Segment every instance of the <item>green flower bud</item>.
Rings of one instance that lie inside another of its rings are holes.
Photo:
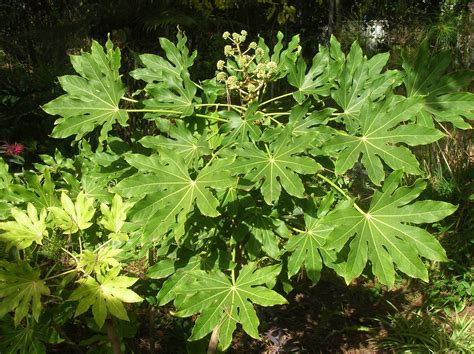
[[[255,92],[257,88],[256,87],[254,84],[250,83],[251,84],[248,84],[247,88],[249,93],[251,93]]]
[[[223,72],[218,72],[216,76],[216,80],[219,82],[225,82],[226,80],[226,74]]]
[[[261,48],[257,48],[255,51],[256,56],[260,56],[260,57],[264,55],[264,50]]]
[[[222,36],[224,40],[225,39],[228,39],[230,37],[230,33],[227,31],[225,31]]]
[[[229,87],[231,89],[238,88],[238,84],[237,86],[238,80],[236,76],[229,76],[227,79],[226,83]]]
[[[219,70],[223,70],[224,66],[225,66],[225,62],[223,60],[219,60],[216,65],[218,71]]]
[[[270,62],[266,64],[266,69],[271,72],[275,71],[277,69],[277,65],[274,61],[270,61]]]
[[[245,43],[246,37],[246,36],[241,35],[239,38],[239,42],[243,43],[244,41]]]
[[[246,30],[242,30],[240,34],[243,36],[247,36],[247,34],[248,34]]]
[[[256,42],[252,42],[249,44],[249,48],[252,49],[256,49],[257,47],[257,43]]]
[[[258,72],[266,71],[265,70],[265,64],[261,63],[257,64],[255,71]]]
[[[234,32],[233,34],[232,32],[232,38],[237,41],[240,39],[240,35],[239,34]]]
[[[224,52],[225,56],[229,56],[233,54],[233,50],[231,46],[230,45],[226,45],[224,48]]]

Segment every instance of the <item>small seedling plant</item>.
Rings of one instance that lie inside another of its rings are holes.
[[[4,332],[0,345],[4,352],[45,352],[45,342],[77,344],[65,329],[82,323],[99,331],[104,325],[112,343],[114,326],[132,317],[136,325],[138,306],[144,299],[152,306],[172,306],[174,316],[194,318],[190,342],[209,337],[222,351],[230,347],[237,325],[253,338],[260,338],[258,307],[286,304],[285,295],[302,274],[316,284],[324,267],[330,268],[349,284],[364,272],[372,275],[382,284],[393,287],[397,271],[428,282],[426,261],[446,261],[445,251],[423,225],[439,221],[454,212],[456,207],[446,202],[418,199],[426,186],[420,166],[410,147],[434,142],[444,137],[447,125],[468,130],[474,107],[474,95],[462,91],[472,78],[469,72],[448,73],[449,57],[445,52],[430,58],[428,44],[424,42],[416,55],[404,55],[401,70],[387,70],[388,52],[367,58],[356,41],[346,55],[334,37],[309,62],[303,58],[298,35],[285,43],[280,32],[271,50],[262,38],[248,44],[247,32],[223,34],[226,44],[214,78],[197,82],[190,75],[197,53],[188,51],[186,35],[178,32],[176,44],[161,37],[162,54],[141,54],[139,67],[129,73],[120,73],[121,54],[109,39],[104,47],[94,41],[90,51],[70,56],[76,74],[58,78],[64,94],[42,107],[47,113],[58,116],[52,136],[56,138],[73,138],[79,154],[69,159],[57,151],[53,156],[43,155],[34,169],[11,174],[5,161],[0,162],[0,252],[0,315]],[[131,95],[122,76],[129,75],[142,88]]]

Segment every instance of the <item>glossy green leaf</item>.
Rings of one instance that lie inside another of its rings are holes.
[[[119,72],[120,64],[120,49],[113,49],[112,42],[108,39],[105,50],[101,45],[93,41],[90,53],[83,53],[71,56],[71,62],[76,72],[80,75],[66,75],[59,78],[60,85],[66,93],[43,106],[44,110],[49,114],[62,116],[55,123],[55,127],[53,131],[53,137],[63,138],[75,135],[76,140],[80,139],[86,134],[93,131],[97,126],[102,126],[99,141],[105,140],[113,124],[117,122],[123,126],[127,125],[128,115],[125,110],[120,109],[119,104],[121,98],[125,92],[125,87],[121,80]]]
[[[195,97],[197,89],[195,84],[191,81],[189,74],[188,69],[193,63],[196,56],[196,51],[189,56],[189,51],[186,46],[187,37],[180,32],[177,34],[177,43],[176,45],[165,38],[160,38],[160,44],[165,53],[166,58],[157,55],[149,54],[140,55],[140,58],[145,68],[136,69],[129,74],[137,80],[144,80],[146,83],[145,90],[149,98],[143,101],[145,108],[158,111],[155,113],[149,113],[146,117],[156,118],[162,115],[177,115],[190,116],[194,111]]]
[[[112,204],[110,208],[104,203],[101,203],[100,207],[102,215],[102,217],[99,222],[103,227],[112,232],[107,236],[111,239],[122,239],[127,237],[121,231],[127,217],[128,210],[132,207],[132,203],[124,203],[121,197],[116,194],[112,200]]]
[[[393,287],[395,279],[395,270],[394,265],[402,272],[412,277],[428,281],[428,274],[425,266],[419,256],[438,261],[447,261],[444,250],[436,239],[424,229],[410,225],[437,221],[453,213],[457,209],[453,205],[445,202],[431,201],[420,201],[410,204],[426,187],[426,183],[418,179],[412,187],[399,187],[403,174],[401,170],[391,174],[385,182],[382,190],[375,193],[367,212],[361,212],[350,205],[339,208],[325,217],[325,222],[336,227],[329,236],[325,247],[340,250],[349,242],[349,253],[347,258],[344,276],[347,283],[361,274],[369,260],[373,272],[380,282]]]
[[[46,349],[41,340],[45,338],[45,333],[47,330],[44,325],[34,323],[33,321],[29,321],[23,325],[22,323],[15,327],[14,327],[10,321],[3,322],[5,323],[0,323],[0,352],[8,354],[46,354]]]
[[[238,157],[232,168],[235,172],[244,174],[245,178],[255,183],[259,183],[263,179],[261,187],[261,191],[266,203],[270,205],[279,199],[282,186],[286,192],[295,197],[302,198],[304,193],[304,186],[298,174],[309,174],[314,173],[320,169],[320,165],[311,158],[302,156],[304,152],[310,148],[313,137],[309,135],[304,135],[293,138],[291,133],[291,129],[285,129],[274,142],[266,146],[266,152],[253,143],[243,143],[236,147],[232,152]]]
[[[320,45],[319,52],[313,57],[311,66],[307,73],[307,65],[302,57],[299,58],[296,64],[289,67],[288,82],[298,90],[292,95],[300,105],[309,95],[317,99],[320,96],[329,96],[330,90],[334,85],[334,79],[336,76],[338,68],[337,66],[329,65],[330,60],[329,49],[328,49]]]
[[[167,120],[163,119],[157,121],[157,125],[163,135],[155,136],[146,136],[140,139],[140,144],[146,147],[157,151],[161,148],[164,148],[172,150],[178,153],[184,160],[188,166],[195,167],[200,158],[204,155],[209,155],[210,153],[209,145],[206,139],[206,135],[193,134],[192,129],[182,120],[178,120],[174,124]],[[166,133],[169,137],[164,137]]]
[[[313,200],[304,203],[304,215],[305,229],[290,237],[285,247],[290,253],[288,260],[288,276],[291,277],[297,274],[303,265],[307,275],[314,283],[319,280],[321,271],[323,264],[321,254],[325,254],[328,252],[323,248],[329,235],[334,227],[324,223],[322,218],[318,218],[316,214],[316,209]]]
[[[11,311],[15,311],[14,320],[15,327],[29,314],[30,310],[34,318],[38,323],[43,306],[41,299],[42,295],[49,295],[50,291],[43,280],[40,279],[40,269],[34,269],[26,262],[11,263],[6,261],[0,260],[0,317]]]
[[[118,255],[123,251],[120,249],[114,249],[110,247],[102,247],[93,251],[91,250],[84,250],[79,258],[78,267],[83,270],[85,275],[89,275],[94,272],[97,274],[106,274],[110,269],[115,268],[121,268],[120,263],[117,259],[117,255]]]
[[[400,96],[393,96],[380,103],[365,102],[360,113],[359,134],[349,135],[342,132],[326,144],[327,151],[339,151],[335,164],[336,173],[343,174],[354,165],[362,154],[361,162],[365,167],[372,182],[378,185],[384,180],[385,176],[384,168],[381,159],[394,170],[404,168],[407,174],[420,174],[419,164],[416,158],[408,148],[396,144],[403,143],[413,146],[427,144],[437,140],[444,136],[440,131],[413,123],[400,125],[400,123],[408,121],[418,113],[421,107],[421,97],[404,98]]]
[[[258,326],[259,321],[253,305],[270,306],[286,303],[286,299],[274,291],[263,285],[267,283],[274,283],[276,277],[280,271],[280,266],[268,266],[257,270],[256,264],[252,263],[242,267],[234,284],[230,278],[220,271],[213,271],[208,273],[204,271],[195,271],[188,273],[189,278],[186,284],[182,283],[175,290],[177,296],[174,303],[177,309],[176,315],[186,317],[200,313],[189,340],[197,340],[202,338],[212,331],[215,327],[219,327],[219,340],[223,349],[228,348],[231,343],[232,335],[237,323],[241,324],[244,331],[254,338],[259,338]]]
[[[419,115],[417,115],[417,121],[429,127],[433,127],[433,120],[441,122],[450,122],[456,127],[462,129],[467,129],[471,128],[471,124],[463,119],[474,119],[474,94],[470,92],[459,92],[468,88],[472,80],[473,75],[472,71],[463,71],[449,72],[448,70],[451,63],[451,53],[447,52],[436,53],[432,54],[427,40],[422,42],[416,55],[412,58],[405,53],[402,56],[403,61],[402,66],[406,73],[404,81],[408,97],[420,95],[425,97],[423,108]]]
[[[196,176],[192,178],[182,157],[173,151],[161,148],[161,156],[154,155],[147,157],[140,155],[131,155],[126,159],[130,164],[143,172],[123,180],[116,187],[117,192],[129,197],[138,196],[147,196],[131,209],[132,221],[141,225],[146,235],[162,235],[167,232],[174,223],[183,223],[187,214],[194,210],[195,204],[203,215],[214,217],[221,215],[217,209],[219,202],[211,191],[227,188],[233,184],[234,180],[228,171],[228,167],[233,161],[228,159],[219,159],[199,170]]]
[[[250,248],[256,248],[260,251],[261,250],[267,255],[275,259],[279,259],[281,253],[280,246],[281,238],[277,231],[278,227],[283,223],[281,221],[269,215],[266,215],[263,208],[253,208],[246,211],[248,216],[242,223],[247,226],[252,237],[248,242],[247,246]],[[259,257],[260,253],[259,252],[254,255]],[[253,244],[257,242],[257,246]]]
[[[384,96],[389,89],[401,83],[401,74],[396,70],[381,72],[387,62],[389,57],[388,53],[377,54],[369,60],[363,55],[362,50],[357,42],[354,42],[351,47],[346,59],[341,73],[336,80],[338,87],[332,91],[331,95],[334,100],[343,110],[340,117],[349,132],[354,133],[357,129],[357,124],[360,111],[365,102],[378,99]]]
[[[52,178],[49,170],[45,169],[42,174],[34,173],[26,170],[23,175],[26,185],[20,184],[12,184],[10,189],[13,193],[24,201],[30,202],[39,209],[53,206],[57,206],[60,204],[55,192],[55,183]]]
[[[223,144],[240,143],[251,141],[255,141],[261,136],[261,130],[257,124],[262,121],[264,117],[263,112],[257,110],[258,106],[258,102],[256,101],[249,105],[243,116],[233,111],[225,112],[220,112],[221,116],[225,117],[228,121],[228,123],[223,124],[221,128],[223,133],[227,135],[223,138]]]

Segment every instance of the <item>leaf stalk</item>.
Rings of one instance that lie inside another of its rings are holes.
[[[347,199],[352,201],[353,199],[342,189],[338,186],[332,181],[326,177],[321,174],[317,174],[318,177],[322,179],[329,184],[345,197]],[[363,215],[367,215],[366,214],[354,201],[354,207],[357,211]]]

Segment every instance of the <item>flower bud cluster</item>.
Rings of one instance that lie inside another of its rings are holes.
[[[247,31],[243,30],[239,33],[236,32],[232,33],[226,31],[222,34],[223,39],[231,43],[224,46],[224,54],[227,60],[219,60],[216,65],[217,71],[216,80],[221,83],[225,83],[228,90],[236,92],[243,101],[249,102],[259,95],[261,90],[264,90],[268,81],[277,73],[278,65],[273,61],[269,61],[264,49],[258,46],[256,42],[252,41],[246,47],[244,44],[248,36]]]

